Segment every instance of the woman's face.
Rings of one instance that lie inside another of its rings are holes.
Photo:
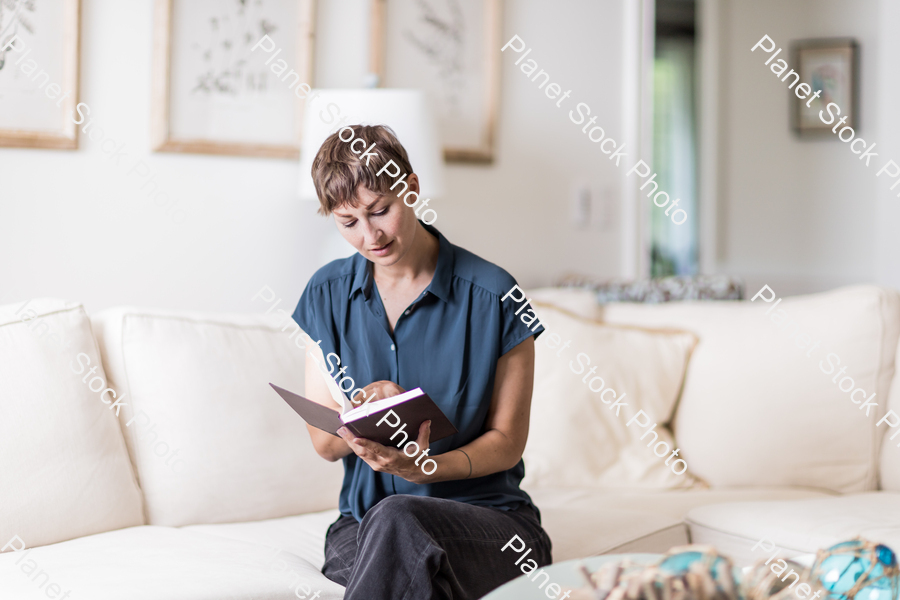
[[[358,206],[352,207],[348,204],[341,205],[333,212],[338,229],[342,235],[363,257],[381,266],[390,266],[396,264],[412,246],[418,224],[416,216],[413,209],[405,205],[401,198],[392,192],[382,195],[360,186],[357,190]],[[418,184],[416,174],[409,176],[410,191],[418,191]]]

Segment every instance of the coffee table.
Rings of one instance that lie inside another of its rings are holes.
[[[550,576],[550,582],[573,588],[585,587],[586,583],[578,567],[582,563],[591,571],[595,571],[602,565],[609,562],[619,561],[627,558],[638,564],[652,564],[660,559],[662,555],[658,554],[620,554],[618,555],[606,555],[570,560],[558,563],[543,568]],[[545,590],[546,586],[542,589],[524,575],[503,585],[482,598],[481,600],[548,600]]]

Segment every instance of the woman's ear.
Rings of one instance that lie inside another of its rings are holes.
[[[418,177],[415,173],[409,174],[408,180],[410,190],[414,191],[418,194],[420,190]]]

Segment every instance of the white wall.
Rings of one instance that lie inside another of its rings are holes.
[[[880,0],[796,0],[788,3],[781,0],[719,1],[720,27],[720,136],[718,204],[719,243],[717,271],[744,276],[749,292],[769,283],[780,295],[823,290],[850,283],[879,281],[896,286],[900,282],[895,269],[892,281],[879,276],[877,257],[883,254],[883,244],[875,234],[877,224],[885,219],[878,191],[883,185],[875,178],[876,161],[867,169],[849,149],[848,145],[831,138],[823,140],[799,140],[789,128],[789,89],[763,64],[768,57],[759,50],[752,54],[750,49],[765,33],[785,49],[780,56],[790,63],[790,45],[793,40],[820,37],[856,37],[861,47],[860,76],[861,124],[856,133],[885,151],[899,124],[895,119],[893,133],[884,129],[880,123],[882,80],[894,78],[887,70],[879,74],[879,45],[887,35],[894,35],[885,19],[884,33],[879,32]]]
[[[149,153],[152,0],[82,0],[81,100],[92,108],[91,115],[107,136],[125,144],[129,157],[119,169],[109,162],[96,143],[82,135],[79,151],[0,149],[0,304],[50,295],[84,303],[90,312],[119,304],[226,311],[260,310],[250,299],[263,285],[269,285],[289,304],[296,302],[308,278],[322,263],[329,222],[314,215],[315,205],[296,201],[298,166],[295,161]],[[580,179],[618,199],[621,175],[566,117],[577,101],[587,102],[612,137],[623,136],[622,53],[624,2],[515,0],[504,5],[504,41],[517,33],[534,49],[530,55],[566,89],[573,89],[571,102],[558,109],[503,55],[497,158],[493,166],[448,166],[449,197],[438,201],[440,230],[451,240],[504,267],[528,286],[547,284],[566,271],[617,276],[621,262],[616,212],[609,231],[575,230],[569,223],[571,185]],[[361,84],[367,68],[369,9],[367,0],[319,0],[317,20],[316,84],[321,87],[355,87]],[[125,172],[139,157],[153,170],[162,189],[176,198],[188,217],[182,224],[173,223],[172,212],[148,202],[136,176]]]

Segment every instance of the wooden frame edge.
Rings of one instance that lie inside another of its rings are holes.
[[[298,17],[297,46],[295,60],[298,66],[304,70],[306,82],[312,88],[314,87],[315,71],[315,65],[314,54],[315,50],[317,6],[316,0],[301,0]],[[298,146],[297,153],[298,158],[302,146],[304,121],[308,98],[300,99],[294,92],[295,112],[296,117],[295,132]]]
[[[65,0],[63,4],[63,53],[63,70],[62,83],[64,90],[71,90],[71,95],[67,98],[63,108],[63,127],[55,132],[13,129],[0,129],[0,147],[5,148],[49,149],[64,150],[78,150],[79,144],[78,125],[66,114],[74,114],[79,100],[81,0]]]
[[[385,71],[385,57],[387,5],[385,0],[372,0],[371,7],[371,21],[369,47],[370,54],[369,71],[377,77],[377,87],[383,87]]]
[[[154,0],[154,9],[152,61],[151,101],[151,147],[153,151],[163,151],[169,140],[169,86],[170,48],[172,5],[172,0]]]
[[[78,140],[67,137],[59,134],[38,132],[23,130],[0,130],[0,148],[54,149],[59,150],[78,150]]]
[[[850,82],[850,101],[852,106],[851,117],[845,125],[857,130],[860,125],[860,106],[859,102],[860,90],[860,45],[854,37],[834,37],[832,38],[811,38],[792,41],[789,51],[790,59],[797,69],[801,68],[801,52],[805,50],[827,49],[836,50],[845,48],[850,51],[850,63],[851,67]],[[833,134],[827,125],[820,128],[810,129],[802,129],[800,125],[801,101],[793,91],[789,88],[791,105],[789,113],[789,126],[796,136],[803,140],[829,139]]]
[[[500,100],[501,57],[498,49],[501,43],[502,27],[502,0],[486,0],[486,9],[485,38],[487,42],[487,48],[488,66],[486,75],[487,79],[485,87],[485,112],[487,119],[486,130],[483,134],[483,147],[481,154],[485,162],[492,162],[494,157]]]
[[[170,86],[171,54],[171,37],[173,22],[173,0],[155,0],[154,8],[152,85],[151,90],[151,147],[153,152],[161,152],[269,158],[299,159],[302,142],[302,124],[305,108],[305,100],[297,98],[294,92],[296,124],[294,130],[297,145],[222,142],[209,140],[172,138],[169,128],[171,90]],[[306,81],[311,87],[314,67],[316,0],[295,0],[298,4],[296,61],[298,67],[306,71]]]
[[[154,149],[155,152],[163,152],[231,156],[299,159],[300,149],[289,145],[248,144],[244,143],[214,142],[202,140],[167,139]]]
[[[488,62],[483,100],[486,118],[486,128],[482,131],[480,143],[469,147],[443,146],[444,161],[462,163],[491,164],[494,159],[500,97],[501,56],[493,51],[499,43],[502,32],[502,0],[484,0],[484,8],[485,28],[482,32],[485,37]],[[370,53],[369,69],[378,79],[377,87],[384,87],[386,52],[387,0],[371,0]]]

